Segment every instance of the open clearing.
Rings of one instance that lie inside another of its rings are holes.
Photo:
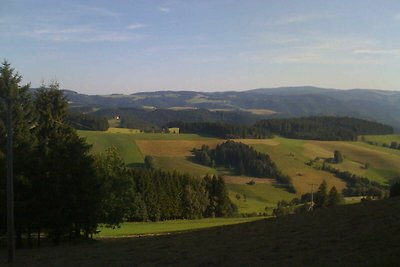
[[[15,264],[6,264],[6,250],[1,250],[0,265],[9,267],[44,266],[159,266],[163,265],[184,266],[320,266],[397,266],[400,261],[400,236],[399,232],[400,210],[400,198],[350,205],[339,206],[308,213],[274,219],[266,219],[253,222],[212,228],[176,234],[135,238],[114,238],[79,244],[70,244],[53,247],[17,250]]]

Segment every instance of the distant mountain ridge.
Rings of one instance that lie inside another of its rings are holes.
[[[388,124],[400,130],[400,91],[391,91],[368,89],[352,89],[348,90],[334,89],[328,89],[310,86],[295,87],[263,88],[244,91],[209,92],[183,91],[169,91],[141,92],[128,95],[119,94],[103,95],[87,95],[68,90],[63,91],[70,102],[72,108],[86,108],[90,107],[103,108],[134,108],[157,109],[172,109],[176,110],[189,109],[201,109],[230,111],[259,112],[269,112],[270,117],[294,117],[328,115],[337,116],[348,116],[375,121]]]

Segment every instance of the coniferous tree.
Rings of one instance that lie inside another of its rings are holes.
[[[334,156],[333,160],[334,158],[334,163],[338,163],[336,164],[343,162],[343,157],[340,151],[336,150],[334,152]]]
[[[318,208],[323,208],[327,206],[328,202],[327,188],[327,184],[325,180],[323,180],[319,187],[315,197],[315,206]]]
[[[51,83],[48,88],[44,86],[36,92],[35,105],[38,118],[38,123],[35,129],[38,139],[38,145],[36,157],[35,191],[41,204],[37,215],[41,218],[39,223],[48,230],[55,243],[59,242],[63,234],[74,231],[77,236],[82,230],[87,238],[96,228],[101,214],[99,203],[101,199],[100,182],[95,176],[93,165],[93,159],[89,154],[91,146],[78,136],[74,129],[66,124],[67,108],[67,102],[57,83]]]
[[[145,168],[149,169],[150,170],[156,169],[155,168],[154,158],[148,155],[147,154],[144,158],[144,162]]]
[[[13,144],[14,162],[14,187],[15,228],[17,239],[17,246],[19,246],[21,240],[22,232],[25,228],[29,232],[28,236],[30,236],[30,226],[32,219],[32,212],[34,197],[32,193],[32,183],[31,179],[32,169],[32,153],[35,147],[36,139],[32,131],[35,125],[35,116],[33,110],[32,101],[29,92],[29,84],[25,85],[20,85],[22,78],[11,66],[7,61],[4,61],[0,67],[0,168],[1,174],[5,174],[5,155],[7,138],[5,133],[6,117],[6,110],[10,107],[12,114]],[[5,221],[5,201],[1,201],[0,208],[1,221],[0,222],[0,231],[5,228],[3,218]],[[5,200],[5,179],[1,179],[0,186],[0,197]]]
[[[327,197],[327,206],[333,206],[341,204],[344,202],[343,196],[338,192],[335,186],[333,186],[330,190]]]

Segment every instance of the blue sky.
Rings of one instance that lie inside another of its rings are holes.
[[[333,88],[371,88],[400,90],[400,1],[339,0],[335,1],[289,0],[285,1],[229,0],[166,1],[138,0],[101,1],[9,0],[0,0],[0,58],[8,60],[24,76],[24,82],[31,82],[34,87],[45,81],[58,80],[62,87],[89,94],[131,93],[142,91],[169,90],[193,90],[208,91],[241,90],[265,87],[312,85]]]

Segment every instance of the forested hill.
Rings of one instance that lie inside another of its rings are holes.
[[[382,124],[365,120],[346,117],[332,117],[324,116],[322,117],[309,117],[303,118],[281,119],[262,120],[256,123],[254,127],[264,129],[289,138],[324,140],[347,140],[352,141],[357,140],[357,136],[362,135],[391,134],[393,133],[393,128],[389,126]]]
[[[98,108],[113,107],[167,109],[179,110],[186,109],[200,109],[232,111],[243,111],[283,118],[327,115],[332,116],[347,116],[371,120],[386,123],[400,130],[400,91],[371,90],[361,89],[348,90],[326,89],[307,86],[302,87],[288,87],[250,90],[246,91],[214,92],[168,91],[137,93],[126,95],[117,94],[100,96],[96,95],[85,95],[68,90],[64,91],[73,109],[82,108],[90,110],[94,107]]]
[[[240,111],[212,111],[205,109],[192,109],[182,110],[160,109],[148,109],[126,108],[103,108],[89,114],[100,117],[112,118],[118,115],[120,118],[121,127],[128,128],[138,128],[146,130],[159,128],[173,121],[196,122],[220,122],[224,123],[249,125],[267,117]]]

